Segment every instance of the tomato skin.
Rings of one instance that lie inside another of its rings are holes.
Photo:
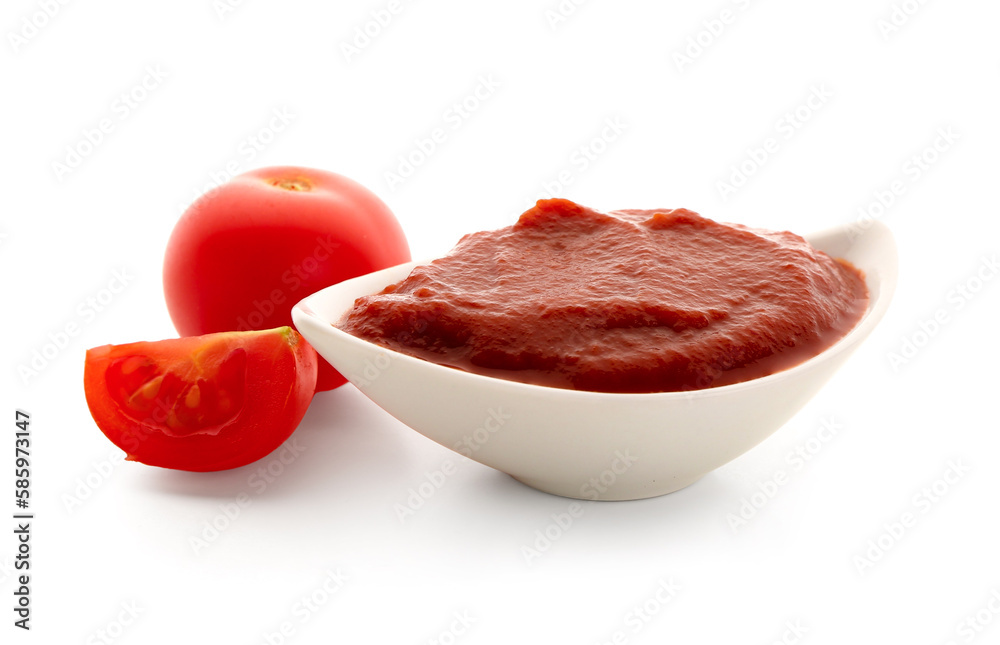
[[[237,330],[265,329],[292,324],[291,309],[296,302],[321,289],[344,280],[409,261],[410,251],[401,227],[389,208],[372,192],[348,178],[330,172],[291,166],[258,169],[238,176],[197,199],[178,221],[168,242],[164,263],[164,290],[169,313],[180,336]],[[321,358],[317,392],[332,389],[347,381]]]
[[[318,360],[315,350],[291,327],[263,331],[218,333],[204,336],[96,347],[87,351],[84,374],[86,397],[93,418],[104,434],[128,455],[126,459],[160,467],[192,471],[214,471],[240,467],[262,458],[281,445],[297,427],[310,404],[315,388]]]

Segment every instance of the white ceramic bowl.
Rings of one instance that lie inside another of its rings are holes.
[[[820,388],[876,326],[885,313],[896,285],[897,255],[891,231],[875,221],[865,231],[847,226],[806,237],[816,248],[849,261],[864,272],[870,293],[870,309],[852,331],[823,353],[793,368],[754,380],[716,388],[684,392],[629,394],[588,392],[538,386],[467,373],[379,347],[332,327],[360,296],[378,292],[387,285],[405,278],[416,263],[409,263],[352,279],[319,291],[297,304],[292,311],[295,326],[320,354],[374,402],[408,426],[435,441],[540,490],[571,498],[625,500],[653,497],[679,490],[757,445],[791,418]]]

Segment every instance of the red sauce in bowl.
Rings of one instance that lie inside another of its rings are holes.
[[[798,235],[717,223],[685,209],[599,212],[562,199],[541,200],[511,227],[466,235],[449,255],[414,269],[407,278],[374,295],[360,297],[337,326],[349,333],[382,346],[440,364],[480,374],[540,385],[603,392],[658,392],[700,389],[745,381],[783,370],[818,354],[844,336],[860,319],[869,305],[867,287],[858,269],[814,249]]]

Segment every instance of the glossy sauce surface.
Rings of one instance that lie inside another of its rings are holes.
[[[599,212],[562,199],[541,200],[511,227],[466,235],[448,256],[415,268],[407,278],[374,295],[362,297],[337,325],[347,332],[393,350],[473,373],[548,386],[603,392],[656,392],[701,389],[750,380],[787,368],[816,355],[845,335],[860,319],[868,307],[868,291],[859,271],[818,251],[797,235],[717,223],[685,209]]]

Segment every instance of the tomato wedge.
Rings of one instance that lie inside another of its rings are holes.
[[[311,346],[290,326],[271,330],[242,332],[225,332],[193,337],[97,347],[87,351],[84,375],[86,398],[93,418],[102,432],[128,455],[127,459],[155,466],[192,471],[215,471],[243,466],[264,457],[284,442],[301,421],[315,392],[318,358]]]

